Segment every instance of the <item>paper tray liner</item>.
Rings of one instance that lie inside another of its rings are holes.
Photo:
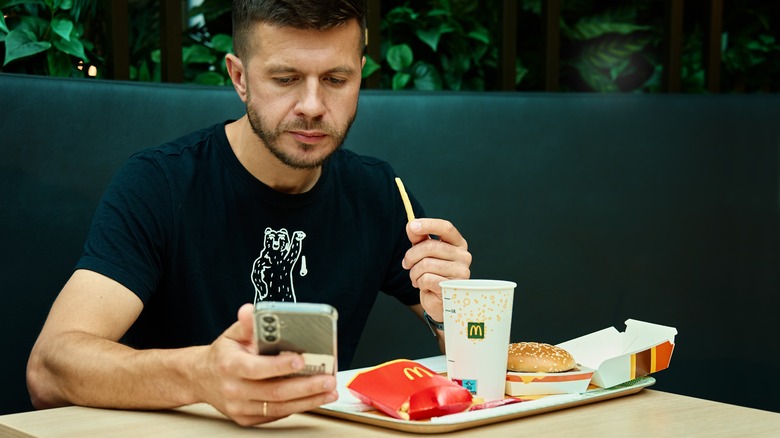
[[[611,388],[600,388],[591,385],[585,393],[577,394],[542,395],[520,397],[529,401],[500,407],[478,411],[469,411],[423,420],[406,420],[392,417],[378,410],[358,411],[342,408],[336,404],[323,406],[312,411],[313,413],[404,432],[423,434],[437,434],[458,431],[550,412],[589,404],[635,394],[654,384],[656,379],[648,375]]]

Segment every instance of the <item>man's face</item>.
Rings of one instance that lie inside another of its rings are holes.
[[[325,31],[303,30],[286,27],[276,27],[263,23],[256,26],[250,57],[244,59],[247,93],[246,103],[248,118],[254,131],[273,155],[286,165],[298,169],[315,169],[341,145],[356,115],[363,59],[359,43],[362,36],[357,21],[352,21],[345,25]]]

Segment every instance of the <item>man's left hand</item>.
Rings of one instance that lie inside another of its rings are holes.
[[[443,307],[441,291],[439,284],[442,280],[457,279],[468,279],[470,275],[470,266],[472,257],[468,250],[467,242],[450,222],[442,219],[420,218],[409,222],[406,227],[406,231],[412,246],[407,252],[402,262],[402,266],[410,271],[410,276],[413,286],[417,287],[420,291],[421,304],[425,311],[436,321],[443,321]]]

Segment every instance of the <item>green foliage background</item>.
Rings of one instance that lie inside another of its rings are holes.
[[[386,0],[382,2],[381,59],[368,59],[363,77],[378,75],[381,88],[397,90],[498,90],[501,0]],[[660,92],[661,64],[665,2],[654,0],[561,0],[561,91],[632,92]],[[0,0],[0,47],[2,71],[33,74],[84,77],[87,65],[96,65],[99,78],[105,73],[105,3],[86,0]],[[780,92],[780,46],[777,37],[780,20],[780,2],[773,0],[731,0],[725,4],[721,82],[723,92]],[[230,85],[222,58],[231,50],[230,0],[207,0],[189,13],[204,20],[185,30],[183,49],[186,82],[210,85]],[[159,14],[156,0],[130,0],[131,80],[160,81]],[[518,0],[518,59],[514,70],[517,91],[542,91],[541,0]],[[683,92],[705,92],[702,47],[708,0],[689,0],[685,2],[683,66]]]
[[[86,63],[90,58],[98,60],[99,56],[94,53],[94,46],[85,30],[90,17],[95,14],[95,2],[87,0],[0,0],[0,44],[3,48],[2,67],[3,71],[60,76],[83,76],[83,72],[79,68],[79,62]]]

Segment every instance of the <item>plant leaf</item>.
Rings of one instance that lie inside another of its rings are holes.
[[[611,80],[616,81],[620,76],[624,74],[629,66],[631,66],[631,63],[630,59],[624,59],[616,64],[609,68],[609,76]]]
[[[84,51],[84,47],[80,40],[76,39],[72,39],[68,41],[63,41],[59,40],[54,42],[54,46],[60,51],[79,58],[85,62],[89,62]]]
[[[422,90],[433,91],[442,89],[442,80],[440,74],[433,65],[423,62],[419,62],[415,64],[414,71],[414,83],[415,89]]]
[[[369,56],[366,56],[366,62],[363,68],[362,73],[362,78],[368,77],[375,72],[381,68],[380,65]]]
[[[391,9],[385,16],[383,21],[390,25],[398,23],[403,23],[416,20],[418,14],[412,9],[407,6],[402,6]]]
[[[211,64],[215,62],[216,58],[207,47],[199,44],[194,44],[192,45],[183,47],[182,52],[183,64],[189,64],[194,63]]]
[[[54,18],[51,22],[51,27],[54,32],[68,42],[70,39],[71,33],[74,29],[74,25],[72,21],[66,18]]]
[[[218,73],[210,71],[199,73],[194,79],[195,84],[217,86],[221,86],[225,85],[225,80],[223,76]]]
[[[36,35],[28,29],[19,27],[9,32],[5,40],[6,52],[4,66],[13,61],[20,58],[28,57],[47,50],[51,47],[51,43],[44,41],[38,41]]]
[[[392,45],[388,50],[386,58],[389,65],[395,71],[400,71],[411,66],[414,58],[412,50],[407,44]]]
[[[462,87],[463,77],[462,79],[462,74],[446,70],[444,70],[444,80],[448,87],[452,90],[456,91],[460,91]]]
[[[638,31],[653,29],[651,26],[640,25],[632,23],[612,23],[580,21],[572,30],[571,38],[575,40],[587,40],[596,38],[605,34],[614,33],[626,35]]]
[[[645,38],[620,37],[605,39],[600,39],[587,44],[580,56],[584,60],[598,68],[606,69],[610,69],[617,65],[622,63],[632,55],[642,50],[649,41]]]
[[[211,42],[215,50],[225,53],[230,53],[233,51],[232,40],[231,36],[226,34],[217,34],[213,37]]]
[[[472,56],[471,59],[473,59],[475,63],[475,64],[479,64],[479,61],[484,57],[488,50],[489,46],[489,45],[485,44],[481,44],[473,50]]]
[[[50,76],[67,77],[71,76],[72,74],[73,67],[69,58],[65,53],[54,51],[49,51],[47,54],[47,59],[48,71]]]
[[[434,8],[427,12],[426,15],[428,17],[442,16],[446,16],[450,14],[448,11],[441,9]]]
[[[7,33],[9,32],[9,30],[5,21],[4,16],[4,15],[0,13],[0,37],[0,41],[2,41]]]
[[[442,61],[442,66],[448,70],[453,70],[459,72],[461,75],[466,72],[471,68],[471,58],[467,54],[461,53],[454,53],[451,58],[447,59],[446,66],[443,58]]]
[[[39,4],[43,5],[45,4],[43,0],[8,0],[4,1],[0,0],[0,9],[9,8],[13,6],[25,4]]]
[[[400,90],[405,88],[411,78],[411,74],[404,72],[396,72],[393,77],[392,82],[392,90]]]
[[[419,39],[430,47],[435,52],[437,51],[438,43],[440,39],[441,33],[440,29],[428,29],[426,30],[417,30],[416,34]]]
[[[138,80],[144,82],[148,82],[152,80],[152,76],[149,70],[148,64],[145,59],[144,61],[142,61],[142,62],[138,72]]]
[[[467,35],[468,37],[479,41],[485,44],[490,44],[490,36],[489,32],[485,29],[480,29],[482,30],[477,30],[468,32]]]
[[[22,15],[20,18],[20,24],[14,29],[25,29],[33,33],[36,41],[49,41],[46,35],[49,30],[50,22],[35,15]]]
[[[528,74],[530,70],[523,65],[520,59],[516,59],[516,66],[515,85],[516,85],[520,84],[524,77]]]
[[[72,0],[44,0],[48,7],[53,11],[63,10],[67,10],[72,8]]]

